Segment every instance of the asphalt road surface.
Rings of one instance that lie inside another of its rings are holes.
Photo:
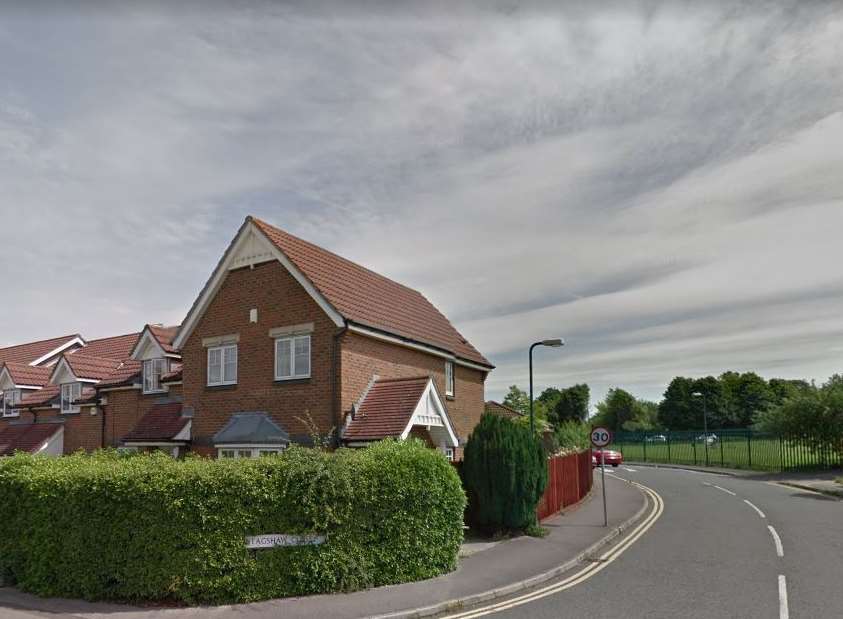
[[[663,500],[663,511],[646,531],[620,554],[594,563],[602,568],[575,581],[566,589],[556,592],[547,585],[535,593],[522,595],[448,616],[466,619],[490,615],[497,619],[522,618],[701,618],[780,619],[806,617],[843,618],[843,503],[825,496],[762,482],[674,469],[657,469],[631,465],[612,470],[616,476],[648,486]],[[652,498],[654,516],[659,498]]]

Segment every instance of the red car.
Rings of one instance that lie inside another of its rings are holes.
[[[610,465],[613,467],[617,467],[623,463],[623,457],[621,453],[613,450],[608,450],[592,449],[592,463],[593,467],[599,466],[601,461],[601,457],[605,457],[605,464]]]

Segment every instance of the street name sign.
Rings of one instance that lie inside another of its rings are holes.
[[[326,539],[326,535],[310,534],[299,535],[289,534],[263,534],[265,535],[251,536],[246,536],[246,545],[247,549],[264,549],[278,547],[289,547],[298,546],[319,545],[325,543]]]

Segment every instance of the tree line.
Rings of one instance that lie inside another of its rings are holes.
[[[638,398],[622,388],[610,389],[604,400],[596,404],[596,414],[589,419],[590,389],[586,383],[564,388],[550,387],[542,391],[533,404],[536,418],[547,425],[557,429],[568,422],[588,422],[593,425],[603,425],[615,431],[697,430],[702,428],[704,413],[710,429],[749,428],[771,417],[765,414],[781,408],[786,402],[801,401],[821,393],[828,383],[819,387],[807,381],[776,378],[767,380],[755,373],[727,371],[718,376],[695,378],[681,376],[673,377],[659,403]],[[529,411],[529,395],[517,386],[512,385],[504,400],[504,404],[525,414]],[[836,376],[829,380],[836,384]]]

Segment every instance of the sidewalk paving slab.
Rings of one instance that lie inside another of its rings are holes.
[[[32,612],[32,618],[48,613],[53,617],[92,619],[179,619],[235,617],[242,619],[330,617],[334,619],[353,619],[378,616],[394,618],[430,616],[451,608],[503,596],[550,579],[573,567],[641,519],[646,511],[647,500],[642,492],[632,485],[616,478],[607,478],[609,528],[603,527],[603,510],[600,495],[599,476],[595,476],[595,487],[590,497],[572,511],[550,518],[542,523],[550,532],[545,538],[519,537],[501,542],[461,559],[457,571],[433,579],[351,593],[280,599],[257,603],[215,607],[173,608],[145,608],[71,600],[39,598],[10,588],[0,589],[0,617],[4,608]]]

